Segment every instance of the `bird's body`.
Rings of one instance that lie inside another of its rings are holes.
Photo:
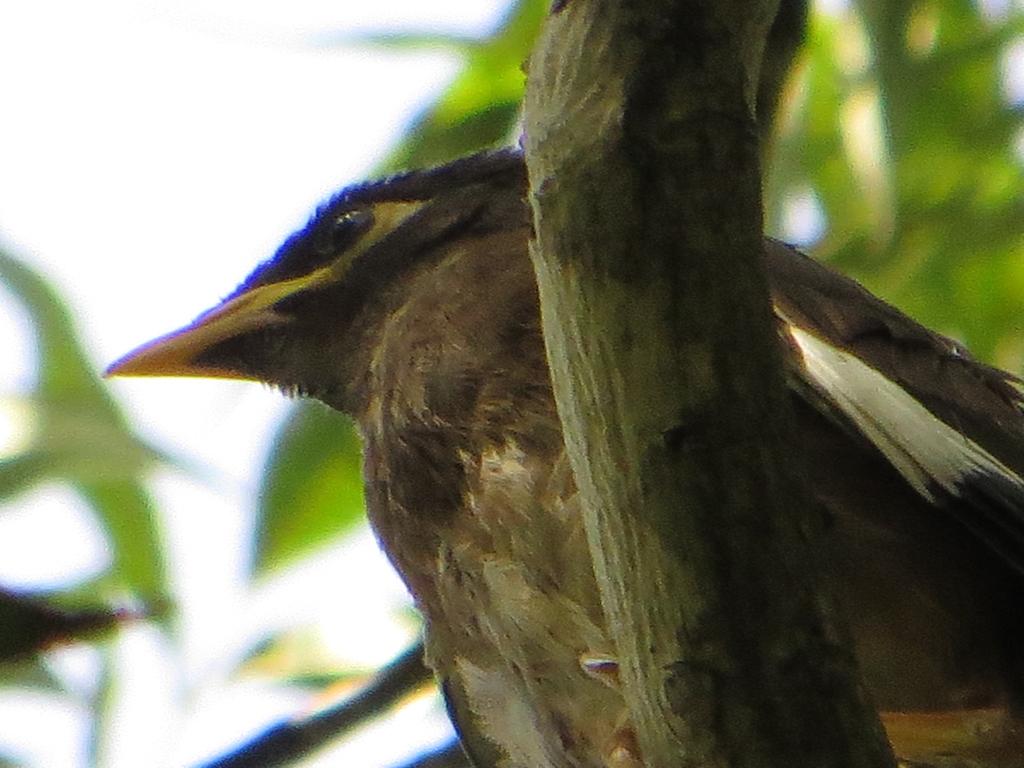
[[[316,397],[355,418],[364,438],[366,495],[370,521],[425,617],[428,652],[469,752],[482,765],[510,768],[632,768],[643,765],[616,683],[614,662],[550,384],[528,247],[531,224],[521,157],[502,153],[472,158],[446,168],[351,190],[321,209],[314,220],[218,308],[185,329],[131,354],[114,372],[228,375],[260,379]],[[1024,702],[1024,482],[1024,421],[1019,384],[1013,377],[975,362],[950,341],[931,333],[847,281],[780,243],[766,241],[766,264],[802,442],[810,456],[810,487],[829,515],[825,573],[845,608],[869,691],[896,731],[904,714],[932,724],[954,712],[981,718],[993,744]],[[1024,765],[1002,750],[997,766]]]

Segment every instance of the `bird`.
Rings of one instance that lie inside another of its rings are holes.
[[[406,584],[424,620],[426,652],[470,761],[483,768],[640,768],[645,765],[617,681],[617,661],[600,601],[582,523],[582,512],[553,398],[529,247],[533,230],[524,157],[508,148],[347,188],[318,207],[311,219],[221,302],[178,330],[138,347],[108,368],[108,375],[220,377],[260,381],[350,415],[362,435],[366,511],[381,546]],[[781,241],[765,238],[763,260],[801,449],[808,457],[808,485],[825,518],[824,577],[843,607],[861,672],[897,755],[909,765],[954,757],[983,765],[1024,767],[1024,384],[1013,375],[978,361],[960,344],[926,328],[859,285]]]

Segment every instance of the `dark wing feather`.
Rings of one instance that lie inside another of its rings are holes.
[[[932,332],[848,279],[781,243],[770,240],[765,242],[767,271],[780,330],[789,345],[788,369],[794,389],[817,409],[873,443],[924,498],[952,514],[1018,571],[1024,573],[1024,403],[1021,381],[1007,373],[974,360],[964,348],[952,340]]]

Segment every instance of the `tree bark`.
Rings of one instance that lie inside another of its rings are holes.
[[[573,0],[556,5],[531,59],[526,107],[526,150],[537,231],[532,255],[539,282],[545,336],[559,411],[586,514],[586,527],[604,607],[619,657],[621,682],[646,766],[892,766],[883,730],[864,693],[847,637],[827,596],[814,586],[813,552],[822,522],[805,500],[794,454],[793,430],[761,259],[763,249],[757,131],[753,115],[759,62],[776,3],[772,0],[633,0]]]

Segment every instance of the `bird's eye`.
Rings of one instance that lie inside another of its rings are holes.
[[[369,211],[361,210],[352,210],[340,214],[333,223],[331,231],[331,248],[334,253],[342,252],[352,246],[373,224],[373,215]]]

